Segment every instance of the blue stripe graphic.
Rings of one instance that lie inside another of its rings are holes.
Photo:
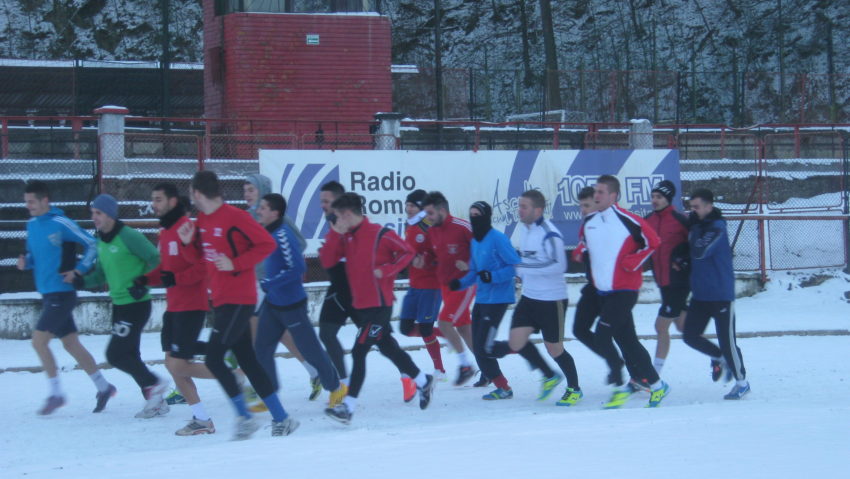
[[[321,238],[327,233],[328,227],[326,222],[323,229],[317,236],[317,229],[324,213],[320,205],[319,199],[321,191],[321,186],[330,181],[339,181],[339,166],[335,167],[324,177],[310,197],[308,205],[302,225],[302,233],[305,238]]]
[[[526,183],[529,179],[535,165],[538,156],[540,152],[539,150],[521,150],[517,152],[512,170],[506,197],[510,200],[512,198],[517,198],[524,192]],[[509,239],[517,225],[517,221],[513,221],[506,226],[505,233]]]

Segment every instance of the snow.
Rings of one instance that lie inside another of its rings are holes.
[[[850,372],[846,359],[847,338],[839,335],[803,336],[792,332],[839,330],[847,335],[849,306],[842,298],[850,277],[837,273],[820,285],[802,289],[800,282],[812,273],[775,273],[765,292],[736,302],[739,337],[753,392],[740,403],[721,399],[731,386],[710,382],[707,358],[675,339],[663,375],[673,389],[659,409],[643,409],[647,395],[636,396],[622,411],[600,410],[610,391],[601,383],[606,371],[602,362],[574,340],[566,343],[579,368],[585,399],[574,408],[555,408],[553,401],[535,402],[538,381],[518,356],[499,361],[516,392],[514,400],[491,403],[479,399],[484,390],[439,383],[432,405],[426,411],[402,402],[397,372],[378,352],[369,356],[369,371],[352,424],[345,428],[323,417],[323,401],[308,402],[307,375],[293,359],[278,359],[282,402],[302,426],[291,437],[273,438],[262,428],[251,441],[232,443],[233,411],[215,381],[198,380],[200,393],[218,428],[216,435],[183,438],[172,434],[192,416],[187,406],[174,406],[168,416],[145,421],[131,417],[143,404],[129,376],[111,368],[103,373],[120,391],[102,414],[92,415],[94,388],[81,371],[63,371],[60,375],[69,403],[49,417],[33,414],[47,393],[44,375],[25,372],[0,373],[0,416],[5,432],[0,438],[0,462],[4,477],[154,477],[188,472],[197,477],[248,477],[274,470],[291,477],[328,477],[339,475],[381,478],[486,477],[517,474],[521,477],[606,476],[717,478],[831,477],[850,466],[850,456],[846,455],[850,407],[835,398],[845,395]],[[39,364],[27,341],[0,340],[0,363],[4,367]],[[634,311],[639,334],[651,334],[657,305],[638,305]],[[160,359],[157,334],[143,335],[143,359]],[[107,337],[84,336],[82,341],[101,362]],[[56,343],[52,345],[59,364],[68,368],[73,361]],[[415,363],[430,367],[430,360],[423,350],[411,351]],[[749,337],[748,333],[790,331],[784,336]],[[350,346],[354,329],[347,325],[340,338]],[[456,359],[444,349],[444,360],[450,371],[456,366]],[[420,345],[419,338],[399,338],[403,345]],[[156,364],[153,372],[165,376],[164,366]],[[573,309],[568,312],[568,326],[572,325]],[[643,341],[651,353],[654,341]],[[507,332],[508,317],[500,334]]]

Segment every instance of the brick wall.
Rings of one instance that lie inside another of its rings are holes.
[[[344,133],[369,133],[367,124],[376,112],[392,109],[391,48],[390,22],[388,18],[375,15],[326,15],[237,13],[216,17],[208,7],[205,13],[205,113],[207,117],[299,120],[305,122],[301,133],[314,133],[317,119],[341,122],[333,127]],[[253,124],[254,132],[274,132],[274,125]],[[308,44],[307,35],[318,35],[318,44]],[[360,122],[348,126],[344,122]]]

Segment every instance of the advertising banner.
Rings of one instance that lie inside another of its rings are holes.
[[[300,228],[308,243],[307,254],[315,253],[329,228],[319,204],[320,186],[332,180],[340,182],[346,190],[363,196],[365,212],[372,222],[381,223],[403,234],[405,222],[404,200],[412,190],[441,191],[449,201],[451,214],[468,219],[469,205],[482,199],[493,205],[493,225],[513,239],[518,220],[517,207],[521,193],[530,189],[539,189],[547,199],[546,215],[561,231],[566,245],[575,245],[581,218],[578,203],[578,193],[584,186],[593,186],[600,175],[609,174],[617,176],[621,183],[620,205],[641,216],[651,213],[651,188],[663,179],[671,180],[677,187],[676,207],[681,209],[681,189],[678,150],[533,150],[511,151],[398,151],[260,150],[260,172],[272,179],[273,191],[280,193],[288,200],[287,214]]]

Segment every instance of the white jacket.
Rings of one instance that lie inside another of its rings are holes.
[[[567,288],[564,276],[567,267],[567,263],[563,240],[560,233],[551,222],[542,217],[529,226],[521,222],[520,227],[521,234],[519,252],[522,262],[516,267],[518,275],[522,281],[522,295],[531,299],[549,301],[563,300],[567,298]]]

